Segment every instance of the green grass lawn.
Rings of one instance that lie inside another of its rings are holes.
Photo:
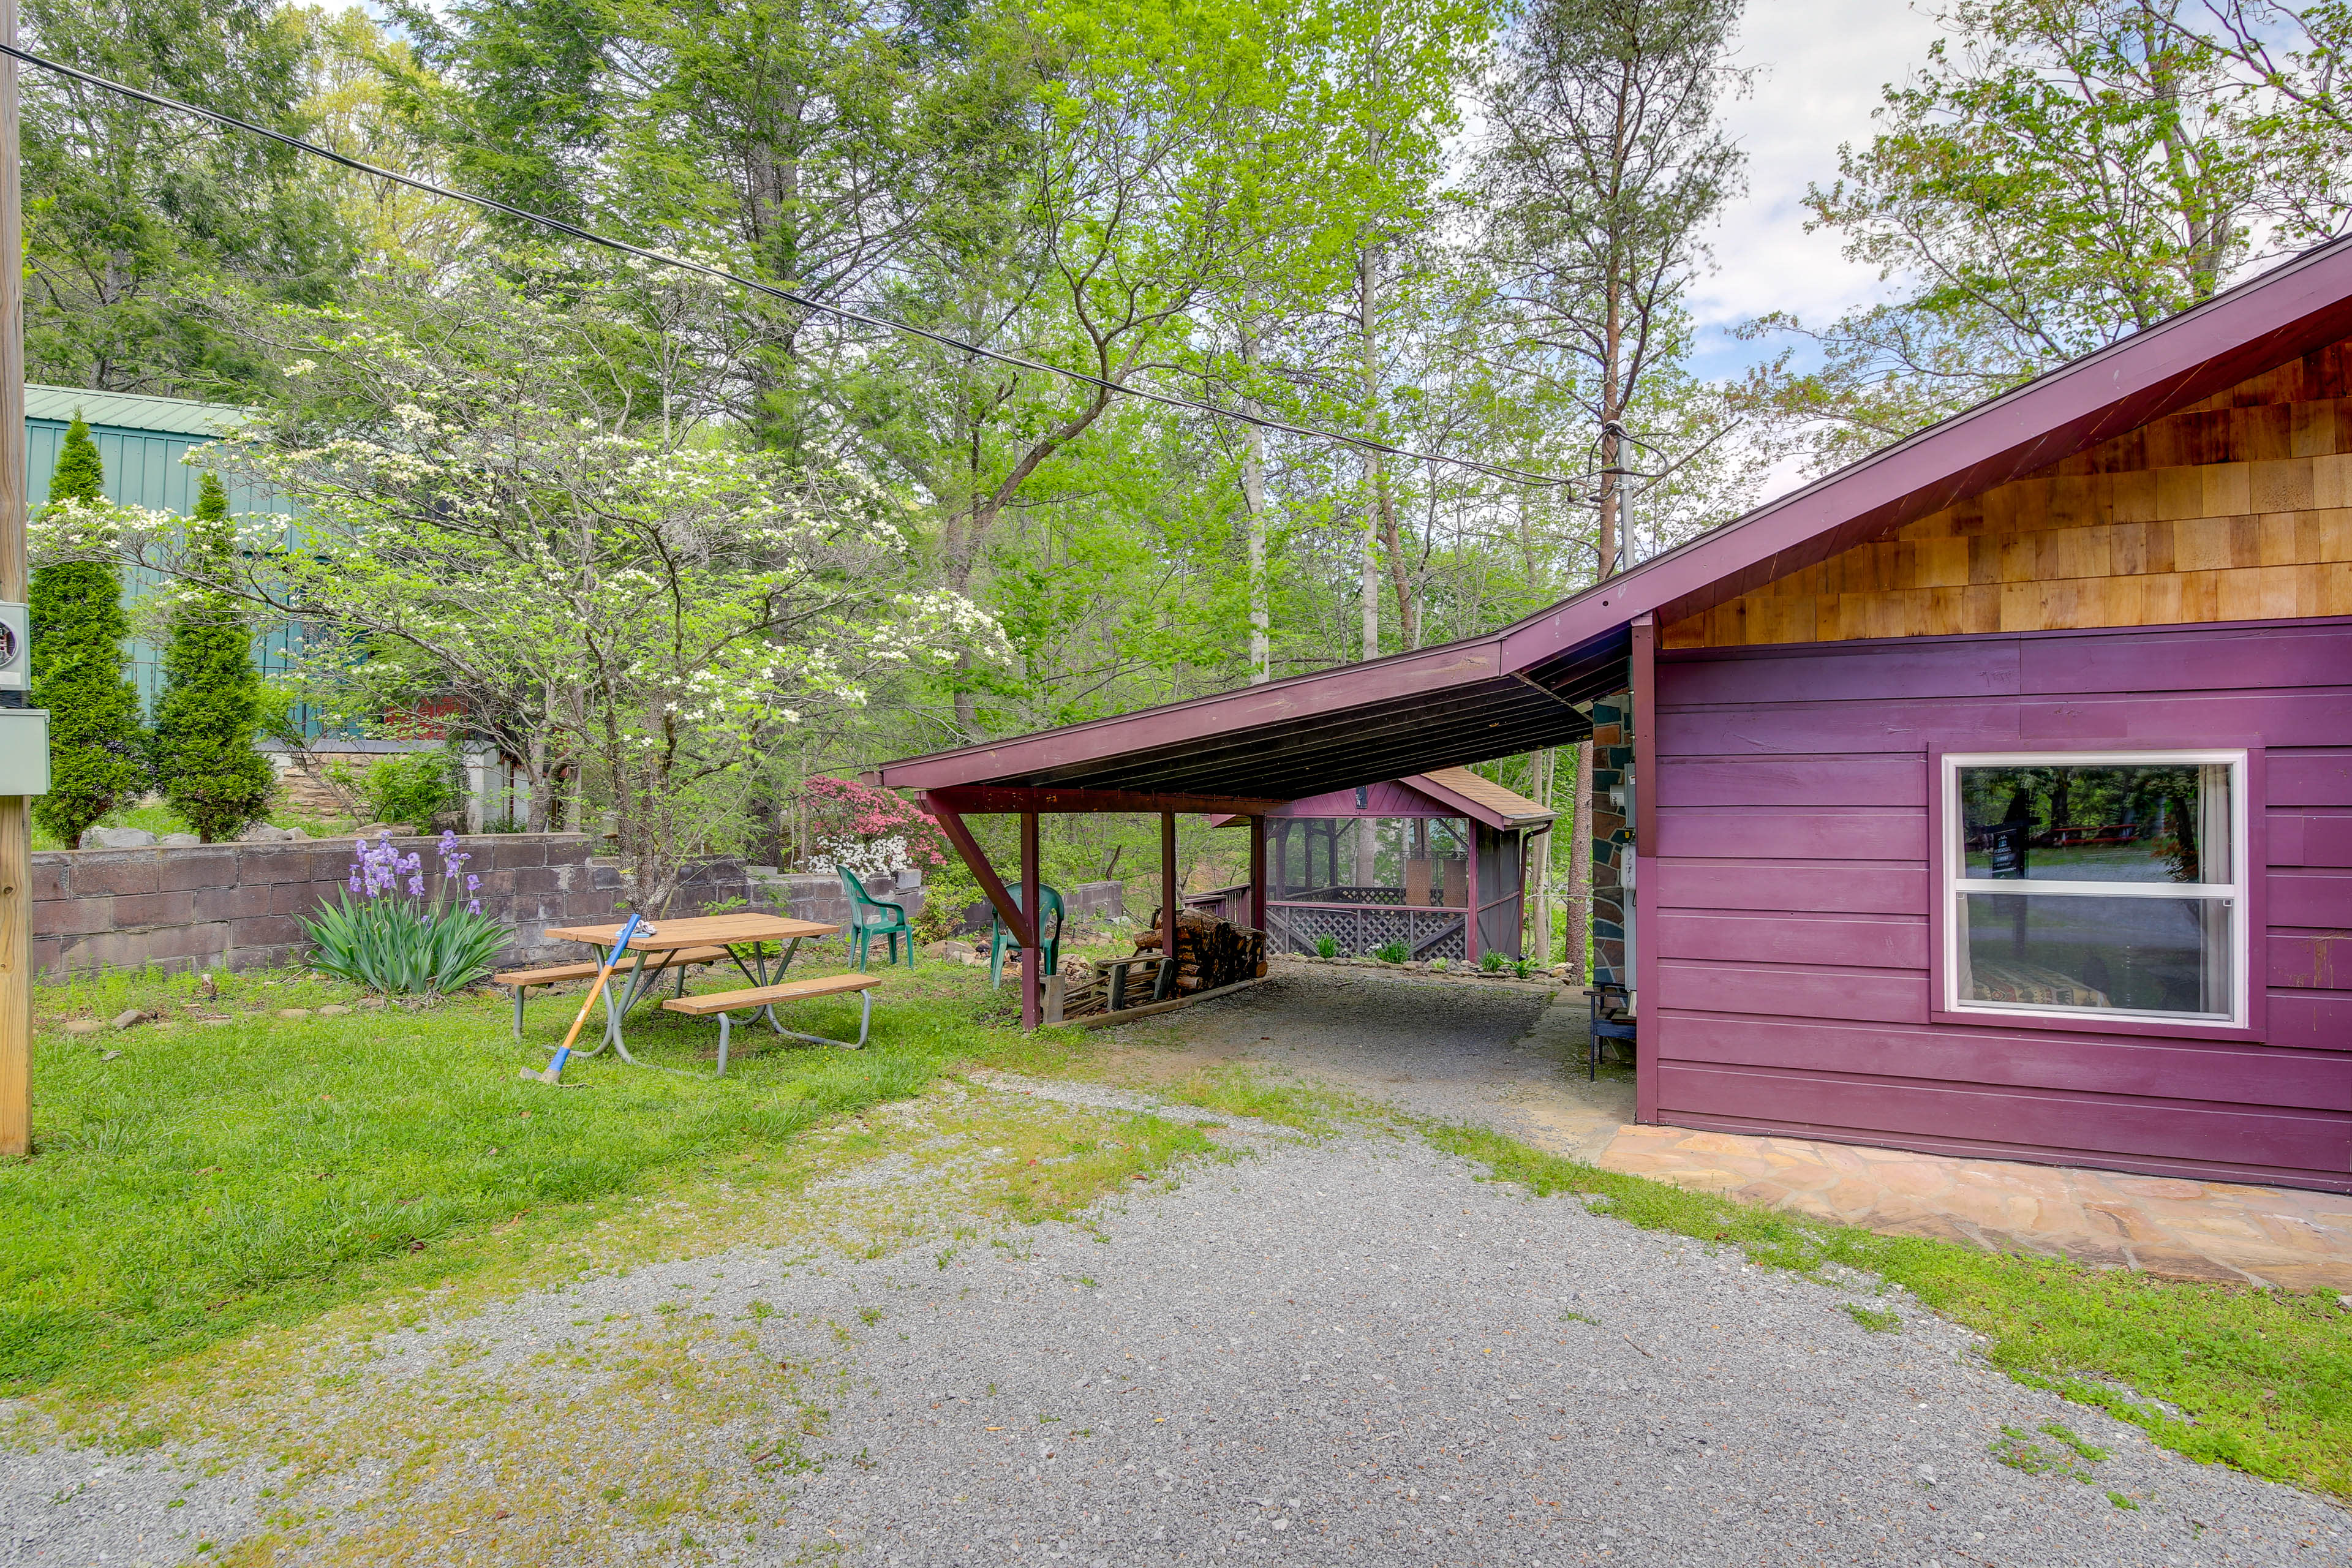
[[[170,805],[159,803],[119,808],[100,818],[98,826],[142,828],[160,836],[194,831]],[[268,811],[264,820],[273,826],[300,829],[314,839],[341,837],[356,825],[354,819],[323,816],[282,804]],[[31,833],[31,847],[36,850],[53,850],[71,847],[36,826]]]
[[[1100,1036],[1074,1029],[1019,1034],[1013,987],[990,993],[983,970],[934,964],[887,971],[870,1048],[856,1054],[743,1031],[727,1079],[690,1078],[596,1059],[573,1064],[566,1089],[519,1080],[518,1066],[539,1066],[578,1007],[578,991],[535,999],[518,1045],[503,994],[321,1018],[315,1008],[355,1001],[349,988],[299,973],[225,977],[218,1003],[196,1007],[192,978],[125,977],[42,988],[37,999],[35,1160],[0,1164],[0,1393],[58,1392],[100,1398],[162,1363],[267,1326],[291,1326],[343,1303],[405,1289],[537,1278],[517,1258],[574,1241],[583,1228],[675,1199],[663,1246],[731,1245],[695,1227],[748,1184],[791,1184],[811,1130],[923,1089],[967,1064],[1096,1079],[1112,1072]],[[2352,1315],[2333,1298],[2168,1282],[1825,1225],[1549,1156],[1480,1129],[1425,1127],[1431,1141],[1542,1195],[1576,1194],[1633,1224],[1738,1247],[1759,1263],[1810,1271],[1838,1264],[1870,1272],[1988,1337],[1987,1355],[2011,1375],[2109,1410],[2179,1452],[2338,1495],[2352,1495]],[[1150,1118],[1100,1150],[1000,1110],[981,1139],[1012,1151],[982,1206],[1014,1222],[1072,1213],[1122,1181],[1206,1150],[1197,1131]],[[1387,1110],[1228,1065],[1159,1089],[1169,1097],[1312,1130],[1351,1121],[1404,1126]],[[632,1019],[631,1047],[648,1061],[709,1072],[716,1025],[647,1010]],[[832,999],[794,1008],[791,1026],[839,1037],[855,1033],[855,1000]],[[68,1018],[107,1018],[133,1006],[163,1018],[119,1034],[66,1035]]]
[[[988,994],[982,971],[893,970],[877,1001],[873,1045],[847,1052],[740,1028],[726,1079],[694,1079],[599,1059],[573,1062],[564,1089],[519,1080],[519,1066],[541,1067],[580,1005],[577,990],[532,1001],[519,1045],[505,994],[458,998],[437,1007],[285,1019],[279,1012],[355,1002],[351,988],[296,973],[225,976],[219,1003],[198,1009],[192,978],[122,977],[40,988],[34,1071],[36,1158],[0,1166],[0,1392],[22,1393],[57,1383],[101,1385],[264,1322],[286,1323],[369,1290],[433,1279],[469,1266],[461,1240],[530,1213],[542,1219],[720,1155],[784,1146],[815,1122],[920,1091],[945,1069],[1010,1044],[1011,992]],[[630,1047],[642,1059],[709,1072],[717,1026],[646,1008],[631,1018]],[[803,1004],[784,1016],[789,1027],[854,1038],[857,1006],[851,997]],[[108,1018],[134,1006],[163,1017],[124,1032],[69,1037],[60,1026],[70,1016]],[[200,1010],[229,1014],[229,1023],[197,1022]]]
[[[1549,1155],[1479,1128],[1430,1127],[1429,1141],[1542,1196],[1580,1194],[1594,1207],[1635,1225],[1736,1247],[1759,1264],[1811,1272],[1833,1264],[1869,1272],[1987,1337],[1986,1356],[2019,1382],[2051,1388],[2143,1427],[2155,1441],[2187,1456],[2340,1496],[2352,1496],[2352,1315],[2328,1292],[2301,1294],[2159,1280],[2137,1274],[2084,1268],[2063,1261],[1982,1252],[1931,1239],[1888,1237],[1758,1208]]]

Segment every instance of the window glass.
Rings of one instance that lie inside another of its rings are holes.
[[[1966,878],[2050,881],[2110,881],[2228,884],[2231,879],[2230,765],[2189,763],[2106,766],[2035,765],[1963,766],[1958,769]]]
[[[2041,1009],[2108,1009],[2222,1016],[2231,1011],[2231,902],[2228,899],[1963,893],[1960,994],[1963,1001]]]

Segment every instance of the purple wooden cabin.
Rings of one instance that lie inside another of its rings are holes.
[[[1519,623],[1485,636],[1138,713],[891,764],[877,775],[944,811],[1223,811],[1254,818],[1253,842],[1313,798],[1596,737],[1596,902],[1622,912],[1622,946],[1603,954],[1636,994],[1638,1115],[1643,1121],[2352,1192],[2352,242],[2334,241],[2191,310],[1908,438]],[[1255,908],[1274,890],[1257,856]]]

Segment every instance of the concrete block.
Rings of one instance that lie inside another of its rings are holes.
[[[307,943],[307,937],[297,916],[268,914],[236,920],[229,924],[232,946],[242,947],[267,944]]]
[[[513,896],[545,896],[562,892],[563,886],[563,877],[558,868],[541,864],[521,866],[498,874],[507,883],[506,891]]]
[[[30,858],[31,875],[30,879],[31,896],[36,904],[45,900],[71,897],[73,892],[68,873],[70,863],[62,852],[45,851],[33,854]]]
[[[236,920],[271,913],[275,884],[255,882],[240,884],[232,888],[207,890],[198,895],[198,912],[201,917]]]
[[[111,930],[118,924],[114,900],[110,895],[78,899],[68,898],[37,900],[32,907],[32,924],[35,936],[78,936]]]
[[[312,858],[308,846],[276,843],[241,843],[237,874],[240,883],[268,885],[291,879],[307,879],[310,874]]]
[[[156,890],[160,892],[185,891],[204,888],[227,886],[236,881],[241,851],[237,846],[200,846],[151,852],[156,862]]]
[[[119,896],[112,900],[114,928],[124,931],[142,931],[186,925],[198,920],[193,890],[168,891]]]
[[[224,923],[200,923],[142,931],[115,931],[66,942],[60,961],[68,971],[142,967],[150,963],[169,968],[184,968],[191,961],[210,961],[227,950],[228,927]]]
[[[74,854],[74,860],[68,873],[77,894],[132,894],[156,891],[159,885],[160,858],[151,853],[103,852],[58,852]]]

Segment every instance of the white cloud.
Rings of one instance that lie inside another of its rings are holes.
[[[1727,107],[1726,126],[1748,153],[1748,195],[1725,213],[1713,241],[1719,268],[1696,287],[1691,300],[1703,336],[1695,369],[1706,376],[1728,375],[1765,356],[1767,346],[1731,341],[1727,329],[1769,310],[1790,310],[1814,323],[1886,294],[1874,269],[1845,260],[1834,232],[1805,233],[1802,197],[1808,184],[1834,179],[1840,142],[1866,142],[1884,84],[1900,79],[1922,64],[1937,30],[1932,21],[1899,0],[1750,0],[1740,37],[1739,63],[1760,68],[1751,96]]]

